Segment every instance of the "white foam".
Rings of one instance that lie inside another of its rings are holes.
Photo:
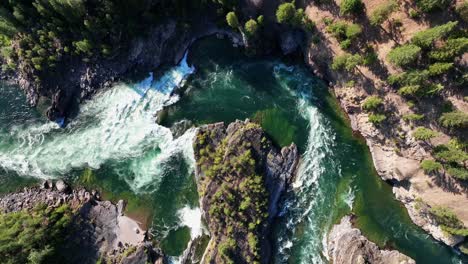
[[[193,209],[187,206],[178,211],[178,214],[181,222],[181,226],[186,226],[190,228],[191,232],[191,238],[192,240],[202,235],[203,233],[203,228],[201,218],[202,220],[202,214],[200,208],[193,208]]]
[[[156,123],[155,114],[166,106],[175,103],[179,97],[170,93],[183,82],[188,76],[194,72],[194,68],[187,65],[186,55],[179,65],[171,69],[152,85],[152,74],[140,83],[133,85],[119,84],[112,88],[101,92],[92,99],[81,105],[79,114],[76,119],[72,120],[65,129],[60,129],[57,124],[52,122],[13,126],[6,134],[0,136],[6,140],[7,144],[0,144],[0,167],[16,172],[21,175],[32,176],[43,178],[59,177],[74,169],[82,168],[87,166],[96,169],[109,161],[122,161],[130,158],[134,160],[130,169],[134,175],[127,180],[134,191],[138,192],[149,182],[161,178],[161,170],[169,156],[181,153],[184,159],[191,168],[193,167],[193,155],[191,148],[191,140],[195,132],[191,130],[175,141],[170,130]],[[151,84],[151,87],[144,95],[136,91],[135,87],[146,87]],[[147,156],[146,151],[160,148],[160,152],[152,156]]]
[[[294,71],[294,68],[279,64],[274,69],[275,75],[280,84],[297,98],[297,109],[304,119],[308,120],[308,136],[307,145],[297,172],[295,180],[292,185],[296,194],[296,198],[286,205],[290,213],[286,216],[289,218],[286,224],[286,228],[289,235],[284,235],[279,238],[279,259],[287,262],[288,256],[288,250],[294,247],[296,243],[300,242],[299,255],[300,263],[326,263],[325,257],[322,257],[327,248],[324,244],[324,235],[326,231],[319,224],[318,220],[323,215],[318,215],[315,209],[317,205],[323,197],[319,186],[321,177],[324,173],[324,162],[329,162],[328,157],[332,156],[330,152],[334,143],[334,135],[328,128],[327,121],[323,117],[318,108],[311,103],[312,96],[311,89],[311,84],[302,82],[299,88],[294,90],[289,87],[288,78],[302,78],[301,72]],[[294,235],[296,228],[299,224],[305,224],[304,233],[300,236],[307,239],[297,239]],[[285,75],[281,73],[285,71],[289,74]],[[339,171],[339,165],[335,168]]]
[[[349,187],[348,191],[344,194],[344,201],[348,206],[350,209],[351,211],[353,208],[353,206],[355,198],[355,193],[352,187],[353,186],[349,186]]]

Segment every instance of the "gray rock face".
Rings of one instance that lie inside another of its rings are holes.
[[[61,192],[67,192],[69,188],[69,186],[62,180],[58,180],[55,185],[58,191]]]
[[[350,216],[346,216],[341,219],[340,224],[334,226],[331,231],[328,238],[328,254],[334,264],[362,264],[366,263],[373,264],[415,264],[416,262],[407,256],[402,254],[395,250],[380,250],[375,243],[371,242],[365,237],[361,233],[359,229],[353,227],[352,225]]]
[[[82,188],[70,190],[70,188],[65,182],[60,180],[54,184],[49,180],[43,182],[39,187],[27,188],[19,192],[8,194],[0,198],[0,212],[6,213],[32,209],[40,204],[44,204],[50,207],[58,207],[64,204],[69,205],[73,210],[77,212],[73,217],[72,224],[67,232],[67,236],[60,250],[66,253],[67,259],[67,263],[96,263],[101,257],[106,256],[107,259],[114,260],[120,259],[123,252],[131,247],[135,248],[135,253],[125,257],[126,261],[121,263],[145,263],[149,262],[154,263],[158,261],[162,262],[164,258],[161,252],[152,248],[151,244],[143,241],[143,239],[132,245],[125,243],[121,243],[121,233],[122,228],[119,224],[124,208],[124,201],[121,201],[116,205],[108,201],[100,201],[98,193],[94,191],[90,192]]]
[[[298,50],[303,42],[304,38],[304,34],[302,31],[298,30],[285,30],[281,33],[280,38],[280,43],[281,49],[284,55],[290,54]]]

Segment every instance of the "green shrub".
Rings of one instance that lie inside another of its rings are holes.
[[[448,163],[457,164],[463,165],[468,159],[468,154],[462,150],[453,147],[449,145],[439,145],[434,148],[434,157],[439,160],[441,160]]]
[[[465,168],[458,166],[449,166],[447,169],[447,173],[453,177],[460,180],[468,180],[468,170]]]
[[[468,1],[465,0],[460,4],[456,6],[456,11],[460,18],[466,22],[468,22]]]
[[[331,66],[333,70],[340,70],[353,71],[356,67],[357,66],[363,63],[363,58],[358,54],[350,55],[352,54],[347,53],[340,56],[335,57]]]
[[[450,4],[451,0],[416,0],[416,4],[422,11],[427,12],[431,12],[437,10],[443,10]]]
[[[305,24],[306,19],[307,19],[303,9],[301,8],[300,8],[296,10],[294,17],[291,24],[294,26],[300,26]]]
[[[414,19],[419,18],[420,16],[420,12],[412,8],[409,11],[409,16]]]
[[[249,36],[253,36],[257,34],[258,29],[258,25],[256,21],[252,19],[249,19],[245,24],[245,30],[247,35]]]
[[[445,44],[441,47],[429,52],[429,54],[428,52],[429,58],[440,61],[452,61],[458,56],[459,56],[468,51],[468,38],[464,37],[460,38],[451,39],[447,40]]]
[[[339,42],[342,49],[346,49],[350,48],[353,39],[357,38],[361,33],[362,31],[361,27],[357,24],[349,23],[347,23],[343,21],[338,21],[334,23],[329,23],[326,29],[330,33],[335,37],[336,37]]]
[[[350,48],[351,44],[351,40],[349,39],[345,39],[347,40],[344,40],[340,42],[339,43],[340,47],[345,50]]]
[[[421,94],[421,91],[422,89],[420,85],[407,85],[398,89],[398,93],[403,96],[417,96]]]
[[[257,250],[258,242],[258,238],[252,233],[248,233],[247,239],[248,241],[249,246],[252,251]]]
[[[331,33],[334,37],[340,40],[343,39],[345,39],[346,33],[347,23],[343,21],[338,21],[336,22],[332,22],[328,24],[326,28],[327,32]]]
[[[372,49],[371,49],[365,53],[363,64],[366,65],[371,65],[377,62],[378,60],[378,56],[376,52]]]
[[[349,80],[351,81],[347,81],[344,85],[346,87],[354,87],[356,83],[354,80]]]
[[[294,2],[290,3],[286,2],[278,6],[276,13],[276,18],[278,23],[286,24],[291,25],[296,27],[303,26],[305,30],[313,31],[314,23],[307,18],[302,8],[296,9]]]
[[[277,22],[281,23],[290,24],[296,14],[296,9],[293,3],[284,3],[280,5],[279,5],[277,10],[276,13]]]
[[[371,113],[373,114],[370,114],[368,118],[370,120],[368,121],[372,123],[373,124],[378,124],[382,122],[386,119],[386,116],[382,114],[377,114]]]
[[[1,241],[0,250],[0,254],[4,260],[8,260],[8,263],[28,263],[27,260],[36,261],[41,261],[38,263],[55,263],[52,261],[46,261],[47,258],[54,257],[54,249],[59,245],[65,236],[64,231],[71,221],[71,210],[67,205],[63,205],[57,208],[51,208],[41,205],[30,211],[23,211],[8,213],[0,213],[0,235]]]
[[[240,27],[239,21],[235,12],[229,12],[226,16],[226,21],[229,26],[236,29]]]
[[[448,233],[456,235],[459,235],[466,232],[465,236],[468,235],[468,231],[464,226],[463,222],[459,219],[453,211],[446,207],[438,206],[437,206],[430,209],[430,212],[434,218],[436,222],[440,225],[442,230],[446,231]]]
[[[387,57],[389,61],[393,64],[397,66],[406,66],[416,61],[421,53],[421,48],[415,45],[411,44],[407,44],[395,48],[390,51]]]
[[[445,37],[455,29],[458,23],[458,21],[452,21],[442,25],[438,26],[416,33],[411,40],[412,43],[422,48],[429,48],[433,43],[435,41]]]
[[[351,23],[347,25],[345,33],[347,39],[348,39],[352,40],[356,38],[361,34],[362,30],[361,26],[357,24]]]
[[[423,95],[428,96],[433,96],[439,94],[444,88],[444,86],[442,84],[438,83],[430,83],[425,86],[425,87]]]
[[[380,6],[375,9],[370,16],[370,21],[372,25],[376,26],[380,26],[384,21],[388,19],[388,18],[391,14],[392,13],[398,9],[398,5],[394,0],[390,0],[392,1],[387,2]]]
[[[443,113],[439,120],[442,126],[446,127],[447,128],[458,128],[467,127],[468,125],[468,114],[465,113],[460,111],[455,111],[451,112]]]
[[[410,70],[412,71],[405,72],[398,74],[390,75],[387,81],[391,84],[394,85],[398,84],[401,85],[421,85],[430,78],[428,70]]]
[[[363,109],[367,111],[371,111],[376,110],[381,104],[382,106],[383,101],[380,97],[376,96],[370,96],[363,102],[362,107]]]
[[[89,40],[88,39],[84,39],[80,41],[73,42],[73,46],[74,46],[77,53],[80,54],[90,55],[92,50],[93,46]]]
[[[440,171],[442,168],[442,164],[436,161],[430,160],[423,160],[420,165],[421,167],[425,172],[426,173],[432,173]]]
[[[364,7],[364,5],[361,0],[342,0],[340,4],[340,13],[343,15],[353,14],[357,14],[361,13]]]
[[[430,129],[423,127],[418,127],[412,134],[415,139],[418,140],[426,141],[438,136],[439,134],[439,133]]]
[[[264,17],[265,16],[261,15],[257,17],[257,22],[259,26],[263,26],[264,24]]]
[[[449,63],[437,62],[439,63],[435,63],[429,66],[428,71],[429,69],[429,75],[434,76],[442,75],[448,73],[453,67],[453,63]]]

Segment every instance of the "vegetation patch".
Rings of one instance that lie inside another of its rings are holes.
[[[455,213],[448,208],[440,206],[430,208],[430,213],[432,214],[436,221],[440,226],[443,231],[453,235],[468,236],[468,229],[464,225],[462,221],[457,217]]]
[[[57,263],[58,253],[56,249],[59,247],[66,235],[65,230],[70,225],[72,217],[72,211],[68,205],[63,205],[57,208],[50,208],[45,205],[40,205],[32,210],[7,213],[0,213],[0,254],[6,263]]]
[[[242,126],[233,136],[223,138],[217,145],[213,141],[216,135],[209,131],[199,131],[195,143],[195,149],[198,157],[197,164],[205,175],[199,186],[199,191],[204,200],[204,204],[209,205],[208,216],[210,229],[213,235],[217,237],[217,246],[219,261],[226,263],[237,263],[241,262],[256,263],[260,261],[260,244],[259,239],[261,232],[267,223],[268,213],[268,192],[265,185],[264,177],[257,168],[258,164],[252,148],[252,143],[247,140],[249,134],[254,133],[260,129],[259,125],[252,123]],[[267,147],[270,143],[265,138],[261,143],[262,147]],[[240,143],[232,143],[233,140]]]
[[[407,44],[395,48],[390,51],[387,58],[393,64],[397,66],[406,66],[411,64],[415,62],[419,57],[421,53],[421,48],[415,45],[411,44]]]

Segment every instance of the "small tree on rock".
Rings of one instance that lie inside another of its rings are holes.
[[[228,25],[231,27],[236,29],[239,28],[239,21],[236,14],[233,12],[229,12],[226,16],[226,20]]]
[[[407,44],[395,48],[390,51],[387,57],[391,63],[397,66],[406,66],[416,61],[421,53],[421,48],[415,45],[411,44]]]
[[[361,13],[364,7],[364,5],[361,0],[342,0],[340,4],[340,13],[343,15],[357,14]]]
[[[427,141],[439,135],[439,133],[430,129],[423,127],[419,127],[412,133],[413,137],[417,140]]]
[[[252,19],[249,19],[245,24],[245,30],[246,34],[250,37],[255,36],[258,30],[258,25],[256,21]]]
[[[284,3],[280,5],[279,6],[276,12],[276,17],[278,22],[280,23],[284,23],[288,24],[292,22],[292,21],[296,15],[296,9],[293,3]]]

